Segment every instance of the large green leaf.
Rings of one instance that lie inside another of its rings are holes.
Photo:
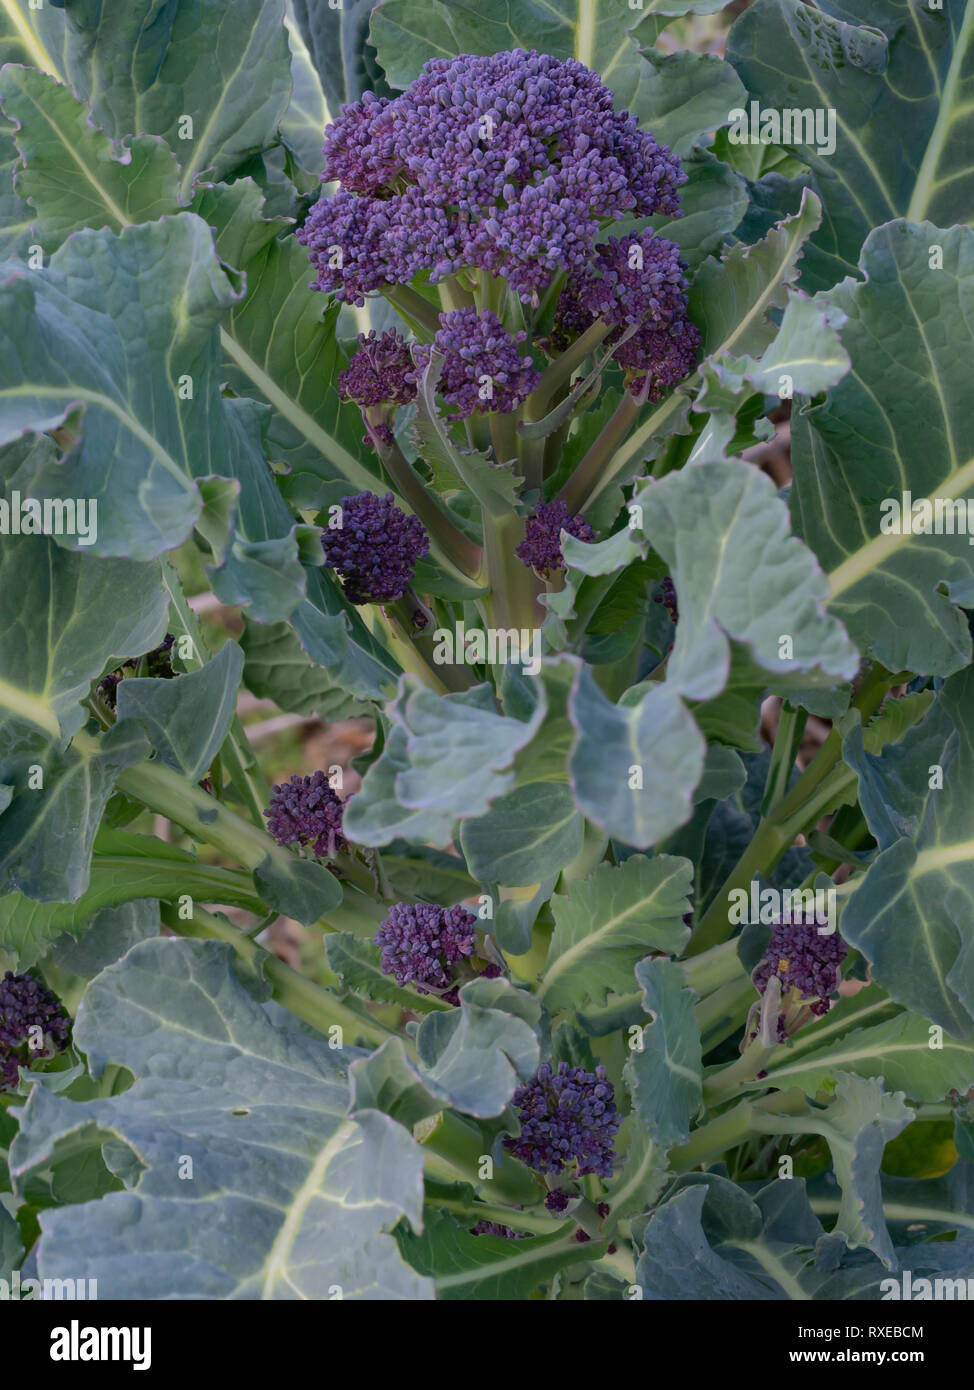
[[[974,552],[969,543],[966,515],[974,498],[974,420],[967,405],[974,388],[974,234],[967,228],[944,229],[895,221],[872,232],[861,252],[865,283],[847,281],[828,295],[849,317],[841,335],[852,364],[850,373],[829,391],[825,402],[799,413],[792,423],[793,509],[797,529],[830,575],[831,611],[842,618],[854,640],[890,668],[947,675],[971,660],[971,642],[966,619],[942,587],[969,585],[974,575]],[[917,499],[962,500],[963,518],[946,534],[912,535],[884,529],[887,499],[900,505],[905,492]]]
[[[528,1236],[513,1238],[491,1234],[475,1235],[450,1214],[430,1212],[422,1235],[417,1236],[401,1228],[397,1232],[401,1252],[410,1265],[421,1274],[433,1280],[438,1301],[528,1299],[540,1284],[549,1282],[559,1270],[578,1261],[578,1249],[573,1222],[551,1236]],[[605,1247],[586,1248],[586,1258],[598,1257]]]
[[[918,5],[909,0],[872,0],[852,6],[827,0],[817,8],[792,0],[757,0],[739,18],[732,29],[727,53],[753,98],[768,109],[801,108],[836,112],[836,146],[833,154],[819,158],[806,146],[792,146],[792,153],[812,165],[826,215],[803,265],[808,288],[826,288],[855,270],[860,248],[870,229],[899,217],[930,219],[942,225],[971,222],[974,211],[974,160],[971,155],[974,117],[974,2],[951,0],[944,6]]]
[[[17,124],[16,142],[24,164],[14,179],[17,195],[30,200],[38,210],[32,230],[48,255],[53,252],[70,232],[82,226],[107,226],[116,232],[131,223],[148,221],[179,210],[179,169],[174,155],[162,138],[143,134],[125,136],[117,145],[90,121],[88,108],[69,89],[35,68],[9,66],[0,71],[0,102],[7,117]]]
[[[238,293],[217,260],[209,228],[197,217],[186,214],[120,232],[81,231],[57,251],[42,272],[8,262],[0,286],[0,441],[7,442],[28,430],[43,431],[69,421],[68,433],[81,435],[61,460],[41,465],[30,486],[34,497],[62,498],[66,494],[98,503],[97,534],[91,553],[145,560],[185,540],[202,514],[208,488],[195,480],[227,472],[227,436],[219,390],[216,322]]]
[[[853,1070],[860,1076],[881,1078],[887,1086],[901,1091],[915,1101],[941,1101],[952,1088],[962,1093],[974,1085],[974,1042],[938,1036],[938,1030],[918,1015],[905,1013],[876,1026],[849,1030],[839,1039],[806,1055],[790,1058],[787,1049],[780,1049],[782,1058],[772,1058],[766,1065],[766,1078],[752,1084],[756,1087],[771,1085],[784,1089],[797,1084],[811,1097],[835,1084],[836,1070]]]
[[[689,908],[688,896],[693,872],[688,861],[664,855],[651,858],[634,854],[618,866],[600,865],[584,882],[572,884],[567,894],[556,894],[550,902],[555,924],[539,995],[551,1012],[581,1004],[590,998],[601,1005],[610,990],[619,994],[633,991],[633,966],[650,952],[680,953],[690,935],[683,918]]]
[[[466,54],[488,55],[513,48],[534,49],[562,59],[574,58],[596,71],[615,94],[617,108],[630,110],[645,121],[659,105],[653,94],[654,72],[640,57],[637,44],[651,44],[672,17],[689,11],[709,13],[722,8],[726,0],[649,0],[639,11],[618,0],[600,4],[597,0],[504,0],[503,4],[487,10],[473,0],[382,0],[373,13],[371,35],[389,82],[400,89],[413,80],[426,60]]]
[[[289,7],[318,76],[328,111],[332,118],[337,116],[341,106],[359,99],[365,91],[387,91],[377,69],[375,57],[368,43],[370,17],[374,8],[374,0],[345,0],[338,6],[315,0],[289,0]],[[325,123],[319,130],[319,147]]]
[[[684,1143],[702,1103],[702,1063],[700,1030],[692,1012],[699,995],[687,986],[685,973],[677,962],[651,958],[637,963],[635,974],[643,993],[643,1005],[653,1020],[643,1028],[639,1047],[632,1049],[625,1071],[635,1110],[647,1127],[653,1140],[664,1146]]]
[[[134,132],[164,136],[182,163],[180,187],[186,199],[196,178],[205,173],[219,179],[249,157],[274,143],[279,122],[287,106],[290,88],[290,56],[284,24],[284,0],[206,0],[178,0],[161,7],[157,0],[136,0],[122,7],[105,0],[53,0],[64,13],[63,52],[59,59],[62,74],[83,100],[91,103],[96,120],[116,138]]]
[[[720,694],[730,670],[730,637],[744,644],[761,668],[780,677],[802,672],[802,683],[832,686],[840,679],[849,679],[858,671],[859,657],[840,622],[824,610],[829,588],[812,552],[790,533],[788,513],[769,477],[743,462],[733,460],[704,463],[672,473],[637,494],[642,511],[642,529],[669,566],[680,603],[680,618],[664,684],[693,699],[712,699]]]
[[[971,904],[974,893],[974,842],[971,838],[974,774],[974,671],[969,667],[946,682],[924,719],[878,757],[857,749],[854,736],[847,742],[846,757],[860,773],[860,794],[864,811],[882,849],[846,906],[841,921],[842,935],[870,960],[872,976],[898,1001],[962,1039],[974,1036],[974,933]]]
[[[405,1266],[388,1232],[403,1215],[419,1229],[422,1203],[422,1155],[407,1131],[374,1109],[349,1114],[345,1061],[323,1041],[296,1030],[277,1028],[233,974],[231,949],[215,942],[144,941],[93,981],[79,1010],[74,1035],[96,1076],[110,1063],[129,1068],[137,1081],[120,1097],[77,1103],[35,1086],[11,1154],[11,1174],[20,1189],[65,1145],[103,1151],[127,1189],[43,1214],[38,1260],[41,1277],[96,1277],[100,1294],[117,1298],[165,1298],[177,1287],[182,1296],[209,1298],[427,1298],[433,1286]],[[191,1179],[176,1155],[192,1160]]]
[[[532,782],[516,788],[493,803],[484,816],[464,821],[459,841],[471,872],[480,883],[494,883],[510,887],[529,886],[556,874],[576,856],[582,844],[583,820],[575,807],[569,788],[548,782]]]

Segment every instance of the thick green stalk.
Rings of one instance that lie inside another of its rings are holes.
[[[448,516],[443,507],[430,493],[395,441],[391,444],[378,441],[378,451],[382,464],[399,493],[429,532],[432,553],[447,572],[463,583],[476,583],[481,575],[483,562],[481,549],[465,535],[456,523]]]
[[[736,890],[750,891],[751,882],[758,875],[768,875],[797,836],[811,828],[855,776],[849,769],[839,769],[836,777],[829,780],[841,759],[842,739],[837,729],[833,727],[812,763],[770,814],[761,821],[747,849],[715,897],[694,932],[687,954],[695,955],[726,939],[734,930],[728,914],[729,895]],[[890,686],[899,679],[877,665],[866,677],[852,702],[853,707],[859,709],[864,723],[876,712]]]
[[[422,340],[429,341],[439,329],[439,312],[435,306],[412,288],[404,284],[398,284],[387,287],[382,291],[383,295],[395,308]]]
[[[512,512],[504,516],[490,516],[485,508],[483,512],[485,551],[490,591],[482,602],[490,625],[496,628],[533,630],[541,626],[546,615],[538,600],[544,584],[515,554],[515,548],[524,538],[524,520]]]
[[[503,1201],[535,1207],[543,1198],[543,1191],[538,1181],[526,1168],[507,1156],[495,1163],[491,1179],[482,1179],[479,1175],[483,1161],[492,1157],[492,1144],[473,1121],[448,1110],[440,1113],[418,1136],[423,1149],[435,1158],[430,1168],[445,1179],[467,1181],[479,1188],[487,1182],[489,1191]]]
[[[567,504],[570,515],[582,512],[607,484],[602,481],[639,412],[639,403],[627,390],[613,413],[571,476],[556,496]]]
[[[601,343],[612,330],[612,325],[598,318],[569,348],[552,361],[542,374],[539,384],[525,403],[525,418],[530,421],[540,421],[549,411],[556,395],[568,385],[574,372]]]
[[[262,812],[269,802],[270,789],[248,740],[239,717],[234,715],[227,737],[219,753],[235,788],[255,825],[264,826]],[[170,595],[172,606],[184,633],[191,638],[196,655],[186,663],[192,668],[202,667],[208,654],[199,619],[188,603],[176,570],[168,561],[163,566],[163,578]]]

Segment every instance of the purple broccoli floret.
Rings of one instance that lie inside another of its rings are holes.
[[[141,664],[145,663],[143,673],[146,678],[171,678],[180,674],[172,668],[172,650],[175,640],[174,634],[166,634],[163,642],[143,656],[130,659],[115,671],[104,676],[98,683],[98,690],[105,704],[112,709],[116,708],[117,688],[123,679],[136,675]]]
[[[828,927],[828,920],[812,915],[809,921],[780,921],[772,924],[770,941],[766,953],[752,974],[752,980],[761,995],[766,995],[772,980],[776,981],[775,998],[780,1001],[776,1019],[777,1040],[782,1042],[813,1017],[821,1017],[830,1010],[829,998],[838,987],[841,976],[841,965],[847,954],[847,946],[837,932],[819,929]],[[746,1038],[754,1034],[757,1017],[756,1013],[746,1031]]]
[[[661,604],[665,607],[673,623],[676,624],[678,620],[678,606],[675,586],[671,577],[666,575],[661,582],[658,590],[653,595],[654,602]]]
[[[324,772],[319,770],[310,776],[293,775],[286,783],[274,785],[270,805],[264,812],[269,832],[281,846],[297,844],[311,849],[318,859],[329,859],[347,843],[342,834],[344,804],[330,784]]]
[[[521,1239],[527,1233],[520,1233],[505,1225],[484,1219],[477,1221],[475,1227],[471,1228],[471,1233],[475,1235],[491,1235],[508,1239]]]
[[[531,1081],[516,1090],[512,1099],[521,1125],[521,1134],[503,1139],[504,1147],[529,1167],[541,1173],[561,1173],[575,1164],[575,1175],[596,1174],[605,1178],[612,1175],[615,1153],[614,1144],[620,1121],[614,1101],[614,1093],[604,1068],[599,1066],[594,1074],[562,1062],[555,1073],[549,1064],[543,1063]]]
[[[528,335],[523,329],[514,335],[508,333],[496,315],[489,311],[466,308],[439,314],[440,327],[433,340],[433,348],[445,357],[437,388],[443,398],[459,407],[450,420],[466,418],[476,413],[509,413],[515,410],[538,385],[540,374],[529,355],[519,351],[519,345],[526,341]],[[416,352],[421,364],[428,360],[429,349],[421,347]]]
[[[0,981],[0,1089],[16,1089],[19,1079],[19,1067],[26,1068],[43,1059],[49,1059],[69,1045],[71,1021],[58,998],[29,974],[15,974],[8,970]]]
[[[358,348],[352,356],[347,367],[337,378],[338,393],[342,398],[353,401],[364,408],[385,404],[407,404],[416,397],[416,385],[409,379],[414,369],[408,343],[395,329],[390,329],[377,336],[374,330],[358,336]]]
[[[525,526],[525,539],[515,549],[515,553],[525,566],[545,575],[566,568],[561,548],[561,534],[563,530],[580,541],[589,542],[594,539],[594,531],[581,515],[569,516],[566,503],[561,500],[539,503],[528,517]]]
[[[544,1204],[547,1210],[556,1214],[563,1212],[567,1207],[571,1200],[571,1196],[566,1190],[559,1188],[555,1188],[547,1193]]]
[[[612,92],[582,63],[518,49],[493,55],[431,60],[405,91],[390,100],[369,95],[345,108],[326,133],[324,181],[339,180],[342,188],[332,197],[318,200],[298,237],[307,246],[318,275],[314,285],[348,302],[362,303],[365,295],[428,270],[432,282],[468,265],[504,276],[523,300],[534,303],[556,273],[585,265],[601,225],[622,216],[679,215],[679,187],[687,179],[679,163],[629,112],[615,112]]]
[[[596,247],[588,263],[571,274],[560,296],[550,341],[551,350],[562,351],[600,317],[615,326],[605,339],[606,348],[614,348],[614,359],[625,372],[627,387],[634,396],[646,391],[646,400],[655,401],[694,369],[701,338],[688,313],[686,268],[676,244],[647,231],[621,239],[611,238]],[[637,325],[637,332],[620,344],[624,331]]]
[[[381,497],[368,491],[343,499],[341,503],[341,526],[325,530],[322,540],[327,565],[336,570],[342,579],[345,594],[353,604],[385,603],[403,596],[414,573],[416,561],[429,553],[429,539],[425,528],[416,516],[406,514],[395,506],[392,492]]]
[[[381,969],[384,974],[394,975],[400,985],[413,984],[422,993],[441,993],[456,985],[457,975],[454,967],[474,954],[476,943],[476,916],[461,906],[446,908],[434,904],[418,903],[398,903],[393,905],[375,935],[374,942],[381,950]]]

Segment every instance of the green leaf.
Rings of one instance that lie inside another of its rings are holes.
[[[583,820],[576,809],[569,788],[548,782],[535,782],[519,786],[494,802],[484,816],[463,821],[460,842],[471,873],[482,884],[494,883],[512,887],[529,886],[556,874],[575,857],[581,847]]]
[[[496,464],[483,452],[462,450],[456,446],[450,436],[448,427],[437,408],[435,393],[445,359],[439,352],[432,351],[417,384],[416,413],[413,426],[418,450],[421,456],[434,470],[439,490],[449,493],[468,489],[490,515],[505,517],[515,506],[518,488],[523,480],[514,474],[509,463]]]
[[[642,530],[669,566],[680,604],[680,617],[665,684],[694,699],[712,699],[722,691],[730,669],[730,637],[742,643],[762,668],[779,676],[802,672],[802,684],[834,685],[839,678],[850,679],[858,671],[859,657],[839,621],[824,610],[829,588],[812,552],[791,535],[786,505],[777,497],[772,480],[744,462],[734,460],[705,463],[670,474],[641,491],[637,499],[643,510]],[[781,638],[791,638],[791,651],[782,656]]]
[[[289,854],[275,858],[269,855],[254,871],[254,882],[264,901],[277,911],[293,918],[304,926],[310,926],[342,902],[343,895],[341,886],[326,864],[303,859]]]
[[[974,759],[969,733],[974,712],[974,671],[970,667],[948,680],[924,719],[878,757],[856,749],[861,733],[854,731],[847,740],[843,756],[860,773],[860,800],[869,825],[882,850],[843,909],[842,936],[870,961],[871,974],[899,1003],[938,1024],[955,1037],[969,1039],[974,1033],[974,980],[971,969],[970,905],[974,890],[974,842],[971,838]],[[943,785],[931,787],[935,766],[941,768]]]
[[[871,232],[861,252],[865,283],[844,282],[828,298],[849,316],[841,337],[852,362],[850,373],[830,391],[825,402],[798,414],[792,424],[792,461],[796,477],[790,499],[797,529],[829,575],[832,611],[843,620],[857,644],[893,671],[907,669],[946,676],[972,659],[967,620],[950,599],[950,589],[971,583],[974,567],[966,520],[974,495],[974,422],[965,404],[974,389],[974,360],[970,308],[974,277],[974,232],[960,226],[947,230],[897,221]],[[890,530],[885,498],[900,506],[904,492],[916,499],[958,500],[963,515],[947,534],[910,535]],[[941,247],[943,268],[931,269],[931,247]]]
[[[505,980],[477,979],[460,990],[461,1007],[426,1015],[416,1034],[422,1080],[444,1103],[480,1119],[498,1116],[504,1112],[519,1080],[527,1080],[537,1068],[540,1059],[539,1042],[534,1030],[541,1008],[531,995],[517,990]]]
[[[748,208],[747,190],[741,178],[727,165],[705,150],[699,148],[683,162],[688,181],[680,189],[682,217],[674,219],[658,216],[645,221],[659,235],[677,244],[690,271],[695,271],[706,258],[717,251],[725,237],[736,229]],[[611,227],[607,234],[619,236],[618,227]]]
[[[819,158],[809,146],[795,145],[791,151],[813,168],[826,214],[806,259],[805,280],[810,288],[827,288],[855,269],[860,246],[872,228],[904,216],[916,221],[928,217],[943,226],[970,222],[974,201],[974,162],[971,158],[971,96],[974,91],[974,6],[966,0],[937,9],[900,0],[849,7],[830,2],[816,9],[793,0],[758,0],[734,23],[727,51],[751,95],[763,108],[809,108],[836,112],[835,153]]]
[[[397,1229],[400,1250],[405,1260],[422,1275],[434,1281],[438,1301],[528,1299],[540,1285],[548,1283],[562,1268],[578,1262],[579,1252],[573,1229],[563,1229],[550,1236],[526,1236],[515,1239],[487,1234],[475,1235],[449,1213],[429,1211],[422,1235],[417,1236],[402,1228]],[[586,1249],[586,1258],[598,1257],[605,1247],[598,1245]],[[475,1225],[474,1208],[469,1219]]]
[[[607,1184],[605,1196],[614,1218],[620,1221],[649,1209],[655,1205],[667,1181],[667,1166],[664,1148],[652,1138],[649,1126],[637,1113],[631,1112],[623,1122],[617,1142],[617,1151],[624,1154],[624,1159],[612,1180]]]
[[[850,1249],[864,1246],[873,1251],[889,1268],[895,1264],[895,1256],[884,1218],[880,1179],[880,1166],[885,1145],[912,1121],[914,1112],[905,1105],[902,1092],[887,1093],[877,1078],[863,1078],[846,1071],[836,1071],[834,1100],[826,1107],[794,1119],[770,1116],[768,1123],[770,1133],[820,1134],[829,1144],[836,1178],[842,1193],[838,1216],[829,1240],[843,1240]]]
[[[121,682],[117,692],[117,711],[120,719],[130,716],[144,726],[154,749],[163,763],[193,781],[199,781],[209,768],[225,739],[236,710],[236,702],[243,662],[242,650],[232,640],[225,643],[217,655],[198,669],[171,679],[128,679]]]
[[[92,845],[104,809],[120,772],[145,758],[149,749],[143,733],[132,720],[117,724],[99,739],[79,735],[63,753],[55,748],[31,765],[41,769],[42,786],[23,767],[4,776],[15,784],[14,796],[0,819],[0,895],[16,891],[42,902],[74,902],[88,887]]]
[[[307,596],[291,616],[290,623],[313,666],[324,668],[346,690],[361,699],[387,699],[401,671],[393,656],[387,653],[365,625],[358,613],[344,598],[331,574],[318,566],[306,569]]]
[[[160,926],[159,907],[157,901],[134,901],[98,912],[86,925],[84,935],[78,940],[67,934],[58,938],[52,946],[52,958],[58,968],[89,980],[115,962],[136,944],[159,934]]]
[[[325,719],[339,719],[363,712],[363,707],[337,683],[327,669],[312,662],[305,653],[289,625],[284,622],[268,624],[246,621],[240,640],[245,657],[244,684],[255,696],[272,700],[281,710],[304,715],[315,715]]]
[[[182,164],[180,191],[186,201],[195,180],[204,173],[218,180],[250,156],[272,145],[290,93],[290,56],[284,24],[284,0],[233,0],[232,23],[224,0],[201,0],[194,5],[176,4],[160,9],[157,0],[136,0],[124,7],[80,0],[58,0],[65,19],[62,71],[66,81],[92,107],[97,122],[116,138],[134,131],[165,137]]]
[[[140,564],[121,559],[100,561],[83,552],[69,551],[38,535],[5,535],[0,550],[0,588],[5,593],[21,592],[25,598],[18,612],[9,607],[0,622],[0,783],[10,779],[1,774],[5,758],[44,750],[50,740],[73,735],[86,719],[80,704],[91,683],[110,663],[148,651],[165,635],[169,601],[157,563]],[[26,489],[24,481],[56,453],[50,440],[25,438],[0,449],[0,485],[9,503],[13,490]]]
[[[652,1140],[665,1147],[685,1142],[689,1135],[691,1123],[700,1110],[702,1103],[702,1061],[700,1031],[692,1012],[699,997],[687,984],[683,969],[675,962],[659,959],[647,959],[636,964],[635,975],[643,994],[643,1004],[653,1021],[642,1028],[641,1047],[631,1049],[625,1069],[626,1081],[631,1093],[634,1109],[647,1126]]]
[[[340,6],[323,5],[314,0],[290,0],[289,7],[318,74],[328,110],[334,118],[342,106],[357,100],[369,89],[382,94],[387,90],[378,73],[374,54],[368,45],[369,22],[375,0],[344,0]],[[319,147],[326,122],[322,122],[319,131]]]
[[[568,894],[555,894],[551,901],[555,927],[538,996],[552,1012],[584,1003],[588,998],[603,1004],[607,992],[624,993],[632,992],[634,965],[651,952],[679,953],[689,939],[689,929],[682,920],[690,908],[688,897],[692,880],[692,866],[688,861],[664,855],[650,859],[634,854],[618,866],[600,865],[584,882],[573,884]]]
[[[83,227],[108,227],[113,231],[179,211],[179,167],[166,141],[150,134],[126,135],[117,144],[90,121],[88,107],[66,87],[36,68],[8,66],[0,74],[0,103],[6,116],[18,125],[14,138],[24,164],[14,179],[17,194],[37,209],[32,233],[50,255],[71,232]]]
[[[651,48],[639,51],[650,72],[643,77],[639,116],[661,144],[682,160],[692,153],[694,147],[701,139],[728,123],[730,111],[744,103],[747,94],[733,67],[715,56],[687,51],[665,54]]]
[[[569,699],[569,714],[577,734],[569,771],[577,804],[586,817],[626,845],[642,849],[655,844],[688,820],[692,812],[693,794],[703,772],[706,744],[686,707],[669,682],[657,683],[631,708],[612,704],[601,692],[587,669],[582,667]],[[646,763],[648,749],[652,749],[652,765]]]
[[[32,243],[31,228],[33,217],[31,206],[15,193],[14,178],[19,159],[17,148],[4,123],[0,125],[0,259],[25,258]]]
[[[146,560],[184,541],[202,514],[203,500],[195,480],[226,473],[227,439],[217,377],[216,322],[237,294],[216,258],[209,229],[196,217],[185,214],[120,233],[80,231],[56,252],[43,272],[14,267],[0,288],[0,441],[10,441],[26,430],[51,430],[82,406],[81,438],[59,462],[42,463],[31,484],[31,496],[61,498],[67,494],[97,502],[97,535],[91,553]],[[182,398],[176,393],[181,377],[193,382],[192,398]],[[144,275],[147,264],[156,267],[152,277]]]
[[[19,1225],[2,1204],[0,1204],[0,1278],[9,1284],[13,1271],[19,1267],[25,1253]]]
[[[458,695],[437,696],[409,676],[402,677],[398,696],[386,710],[394,724],[381,757],[370,767],[360,792],[349,802],[344,821],[347,834],[356,843],[380,847],[398,836],[443,846],[450,843],[455,821],[484,815],[491,803],[513,787],[514,773],[510,770],[515,754],[529,742],[544,721],[545,703],[541,699],[528,722],[497,715],[490,686],[481,686]]]
[[[974,1085],[974,1043],[942,1036],[918,1015],[905,1013],[871,1028],[854,1029],[828,1045],[792,1060],[784,1048],[780,1061],[773,1057],[766,1067],[767,1077],[753,1086],[774,1086],[782,1090],[797,1084],[809,1097],[834,1086],[838,1069],[855,1071],[859,1076],[880,1078],[885,1084],[920,1102],[940,1101],[952,1088],[963,1094]]]
[[[649,121],[659,99],[652,94],[653,76],[636,45],[653,43],[672,16],[693,12],[710,14],[724,6],[725,0],[647,0],[642,12],[600,5],[593,0],[507,0],[502,10],[486,11],[472,0],[382,0],[373,13],[371,35],[381,64],[392,87],[407,87],[427,60],[466,54],[488,55],[515,48],[534,49],[561,59],[573,58],[598,72],[616,96],[615,108],[633,111],[642,121]]]
[[[96,1076],[109,1064],[127,1067],[137,1080],[122,1096],[78,1103],[35,1086],[11,1155],[11,1175],[20,1189],[45,1165],[54,1145],[70,1142],[101,1145],[127,1190],[41,1214],[40,1277],[94,1277],[105,1297],[166,1298],[177,1285],[190,1298],[330,1298],[338,1285],[345,1298],[427,1298],[433,1286],[407,1268],[388,1232],[402,1216],[421,1225],[422,1155],[407,1131],[372,1109],[349,1115],[344,1061],[322,1041],[295,1030],[278,1030],[232,972],[232,950],[220,943],[162,939],[143,942],[92,982],[79,1010],[74,1036]],[[182,1180],[174,1152],[193,1158],[193,1181]]]

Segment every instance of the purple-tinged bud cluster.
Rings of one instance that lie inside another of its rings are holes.
[[[482,1219],[470,1230],[473,1235],[491,1235],[508,1239],[521,1239],[527,1233],[520,1233],[505,1225],[491,1221]]]
[[[286,783],[274,785],[270,805],[263,813],[267,820],[269,832],[281,846],[297,844],[311,849],[318,859],[330,859],[347,844],[342,834],[343,802],[330,784],[324,772],[319,770],[310,776],[293,775]]]
[[[341,527],[327,528],[322,537],[326,563],[341,576],[346,597],[354,604],[383,603],[402,597],[414,573],[416,561],[429,553],[429,537],[417,516],[408,515],[395,506],[392,492],[381,497],[368,491],[343,499],[341,503]]]
[[[406,405],[416,397],[416,386],[411,378],[414,368],[408,343],[394,328],[377,335],[374,330],[358,336],[358,348],[352,356],[347,367],[337,378],[338,395],[365,408],[383,405]]]
[[[679,215],[678,187],[687,179],[679,163],[629,112],[615,112],[612,92],[582,63],[518,49],[492,55],[430,60],[407,90],[390,100],[369,95],[345,108],[326,132],[324,180],[342,183],[334,197],[319,199],[299,234],[318,272],[315,286],[353,304],[391,283],[404,283],[424,269],[433,281],[469,265],[504,276],[524,301],[535,301],[556,272],[584,266],[602,223],[623,216]]]
[[[116,707],[117,687],[124,678],[135,676],[140,667],[144,663],[141,674],[146,678],[171,678],[180,674],[173,669],[171,659],[175,638],[173,634],[167,634],[162,643],[143,656],[126,661],[120,668],[99,680],[98,689],[105,704],[112,709]]]
[[[571,1200],[571,1194],[563,1189],[558,1188],[548,1192],[545,1198],[544,1205],[548,1211],[557,1214],[565,1211]]]
[[[381,950],[381,969],[384,974],[394,975],[400,985],[413,984],[421,993],[441,993],[455,986],[457,975],[453,967],[474,954],[476,943],[476,916],[460,905],[448,908],[426,903],[399,903],[393,905],[374,937],[374,942]]]
[[[525,539],[515,549],[515,553],[525,566],[533,569],[541,576],[566,568],[561,548],[561,534],[563,530],[580,541],[591,542],[594,538],[594,531],[581,515],[569,516],[566,503],[561,500],[539,503],[528,517],[525,526]]]
[[[504,1138],[504,1147],[529,1167],[541,1173],[560,1173],[574,1165],[577,1176],[591,1173],[607,1178],[612,1175],[615,1153],[614,1144],[620,1121],[614,1101],[614,1092],[603,1067],[599,1066],[594,1074],[562,1062],[555,1073],[547,1062],[541,1066],[532,1080],[515,1091],[512,1102],[518,1113],[522,1133]]]
[[[674,625],[678,620],[678,606],[675,586],[671,577],[666,575],[661,582],[659,588],[653,595],[654,602],[664,605]],[[692,914],[688,914],[691,918],[692,924]]]
[[[763,995],[771,977],[776,975],[780,982],[782,994],[795,989],[802,1001],[812,1001],[810,1005],[813,1014],[820,1017],[829,1011],[829,998],[838,987],[841,965],[847,953],[847,945],[835,931],[821,933],[818,928],[828,928],[827,920],[814,917],[809,922],[777,922],[772,925],[768,949],[752,976],[756,988]]]
[[[433,348],[444,356],[444,362],[437,389],[443,398],[459,407],[450,420],[466,418],[476,413],[509,413],[515,410],[538,385],[540,374],[529,355],[519,352],[519,345],[528,339],[523,329],[515,335],[508,333],[496,315],[489,311],[466,308],[439,314],[440,327],[433,339]],[[416,352],[421,365],[429,359],[429,348],[421,347]]]
[[[28,1068],[40,1060],[52,1057],[67,1046],[70,1036],[71,1020],[56,996],[27,974],[17,975],[8,970],[0,982],[0,1089],[15,1089],[19,1082],[19,1067]],[[42,1046],[31,1046],[32,1038],[42,1041]]]
[[[646,400],[655,401],[694,369],[700,344],[700,334],[688,315],[686,266],[676,244],[646,231],[622,239],[610,238],[596,247],[588,263],[570,275],[558,303],[549,345],[553,351],[562,351],[601,316],[615,327],[605,340],[606,347],[613,348],[628,328],[638,325],[638,331],[615,348],[613,356],[627,376],[627,387],[634,396],[646,391]]]

